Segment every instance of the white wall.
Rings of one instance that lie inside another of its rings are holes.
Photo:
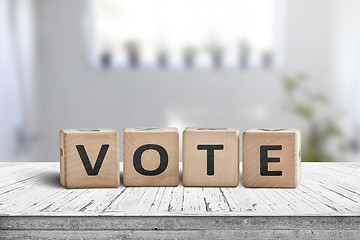
[[[291,74],[302,72],[309,75],[311,81],[310,83],[314,90],[322,90],[327,91],[332,88],[323,88],[329,85],[330,41],[329,39],[331,30],[331,18],[329,2],[328,0],[287,0],[286,17],[285,52],[285,65],[284,72]]]
[[[26,149],[31,130],[31,124],[33,117],[33,95],[34,75],[33,71],[34,67],[33,28],[33,1],[21,0],[4,0],[0,2],[0,161],[9,161],[28,160]]]
[[[285,114],[282,108],[284,99],[280,78],[283,73],[307,73],[312,79],[311,84],[316,88],[327,90],[322,87],[328,83],[329,65],[328,52],[328,5],[326,0],[308,1],[295,0],[286,2],[287,15],[285,32],[284,67],[281,72],[224,70],[214,71],[210,70],[176,71],[143,70],[105,71],[93,69],[87,65],[86,41],[84,32],[85,26],[84,17],[87,2],[82,0],[72,1],[53,1],[37,0],[36,4],[37,42],[37,100],[39,112],[37,121],[40,137],[33,154],[33,161],[58,161],[58,131],[62,128],[113,128],[121,133],[123,127],[162,126],[175,126],[180,129],[188,125],[207,126],[238,126],[242,131],[250,127],[294,127],[303,126],[301,122]]]
[[[338,100],[338,105],[349,111],[347,111],[357,123],[360,123],[360,98],[358,93],[360,89],[360,30],[359,26],[360,20],[360,2],[355,0],[345,0],[343,1],[333,1],[331,7],[333,19],[332,22],[333,27],[331,35],[332,40],[331,42],[332,46],[331,50],[332,58],[332,64],[331,71],[333,75],[333,81],[336,85],[337,90],[335,93]]]
[[[332,1],[331,4],[332,21],[331,44],[331,71],[332,77],[331,79],[335,87],[334,95],[336,99],[336,105],[343,110],[341,114],[344,131],[352,143],[353,148],[360,148],[360,96],[359,94],[360,88],[360,30],[359,26],[360,20],[360,2],[355,0],[345,0],[341,1]],[[359,161],[360,157],[360,153],[355,153],[351,155],[351,161]]]

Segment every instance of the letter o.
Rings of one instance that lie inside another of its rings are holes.
[[[133,156],[133,163],[135,170],[139,173],[143,175],[149,176],[153,176],[158,175],[164,172],[167,167],[168,163],[168,155],[166,151],[162,146],[154,144],[145,144],[147,145],[143,145],[136,149],[136,150]],[[154,170],[148,170],[144,169],[141,162],[141,158],[144,151],[151,149],[154,150],[158,152],[160,156],[160,164],[158,168]]]

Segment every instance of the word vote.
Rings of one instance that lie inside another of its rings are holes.
[[[116,187],[120,186],[119,151],[118,133],[111,129],[95,129],[81,130],[60,130],[60,182],[66,188],[99,188]],[[300,129],[247,129],[242,136],[242,182],[245,187],[273,187],[294,188],[300,183],[301,143]],[[182,182],[185,187],[237,187],[239,182],[239,139],[240,131],[236,128],[208,128],[188,127],[183,131],[182,154],[183,171]],[[125,128],[123,132],[123,184],[130,187],[143,186],[179,186],[179,134],[177,128]]]

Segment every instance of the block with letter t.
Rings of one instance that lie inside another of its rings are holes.
[[[183,186],[197,186],[220,187],[237,187],[239,180],[239,129],[235,128],[229,128],[187,127],[183,133]]]
[[[59,132],[60,148],[60,183],[66,188],[95,188],[118,187],[120,183],[119,154],[119,146],[118,133],[111,129],[66,129]]]
[[[248,129],[243,134],[243,185],[246,187],[269,187],[296,188],[300,181],[301,147],[301,133],[299,129]]]

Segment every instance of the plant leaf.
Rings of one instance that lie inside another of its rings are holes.
[[[296,113],[296,114],[301,116],[307,119],[311,119],[313,116],[313,110],[309,106],[301,104],[296,104],[298,105],[295,105],[293,109],[294,113]]]

